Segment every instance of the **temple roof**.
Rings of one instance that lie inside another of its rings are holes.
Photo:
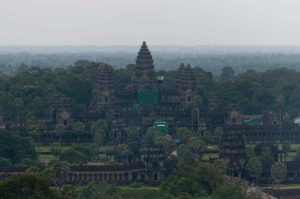
[[[177,85],[181,87],[194,88],[196,87],[196,81],[194,72],[192,68],[189,64],[185,66],[182,62],[177,72],[176,79],[176,81]]]
[[[146,67],[148,68],[154,69],[153,61],[151,53],[147,46],[146,42],[144,41],[142,44],[142,45],[138,53],[138,55],[136,59],[136,63],[137,67],[144,67],[142,68]]]
[[[111,87],[113,82],[113,69],[110,65],[106,64],[99,64],[99,66],[97,68],[95,76],[95,80],[94,84],[98,85],[98,87]]]

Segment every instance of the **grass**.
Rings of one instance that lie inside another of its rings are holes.
[[[38,157],[39,161],[44,162],[42,163],[48,164],[51,160],[55,160],[57,158],[55,156],[51,155],[39,155]]]
[[[217,153],[204,153],[202,159],[205,160],[209,160],[211,158],[219,158],[219,154]]]
[[[300,184],[294,183],[292,184],[279,184],[279,188],[300,188]],[[277,187],[277,185],[274,185],[274,187]]]
[[[154,191],[158,191],[159,189],[159,187],[153,187],[145,186],[141,184],[143,186],[137,187],[133,187],[129,185],[130,186],[118,186],[119,189],[123,191],[127,191],[138,190],[143,190]]]

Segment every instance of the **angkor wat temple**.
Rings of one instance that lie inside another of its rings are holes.
[[[238,103],[230,106],[224,106],[218,96],[209,96],[205,108],[197,103],[199,95],[196,79],[193,68],[188,64],[181,64],[175,72],[172,77],[166,77],[156,72],[152,56],[145,42],[143,42],[136,59],[136,63],[133,68],[131,79],[124,85],[116,85],[114,73],[112,67],[106,64],[99,64],[95,72],[92,95],[89,107],[78,115],[72,114],[72,107],[69,99],[62,96],[54,96],[52,106],[52,124],[61,123],[67,124],[76,121],[83,121],[86,125],[86,132],[85,136],[88,136],[90,122],[100,119],[105,120],[108,126],[107,141],[117,144],[118,143],[126,142],[127,137],[125,128],[129,126],[137,126],[142,134],[157,121],[164,121],[168,126],[170,134],[174,133],[177,127],[186,127],[201,135],[206,130],[212,131],[216,127],[222,127],[227,131],[236,130],[244,134],[247,142],[254,143],[258,141],[269,142],[278,142],[279,140],[300,141],[299,125],[295,125],[291,119],[281,118],[275,112],[267,111],[259,115],[245,115],[240,111]],[[89,141],[88,137],[82,140]]]

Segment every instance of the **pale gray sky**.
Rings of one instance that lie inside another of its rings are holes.
[[[271,45],[300,45],[300,0],[295,0],[0,0],[0,45],[133,45],[140,44],[143,39],[154,45]]]

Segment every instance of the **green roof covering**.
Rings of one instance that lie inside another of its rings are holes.
[[[164,76],[162,75],[158,75],[157,78],[158,81],[163,81],[164,80]]]
[[[155,121],[154,123],[154,127],[155,127],[159,130],[161,134],[166,135],[168,134],[168,123],[165,121]]]

